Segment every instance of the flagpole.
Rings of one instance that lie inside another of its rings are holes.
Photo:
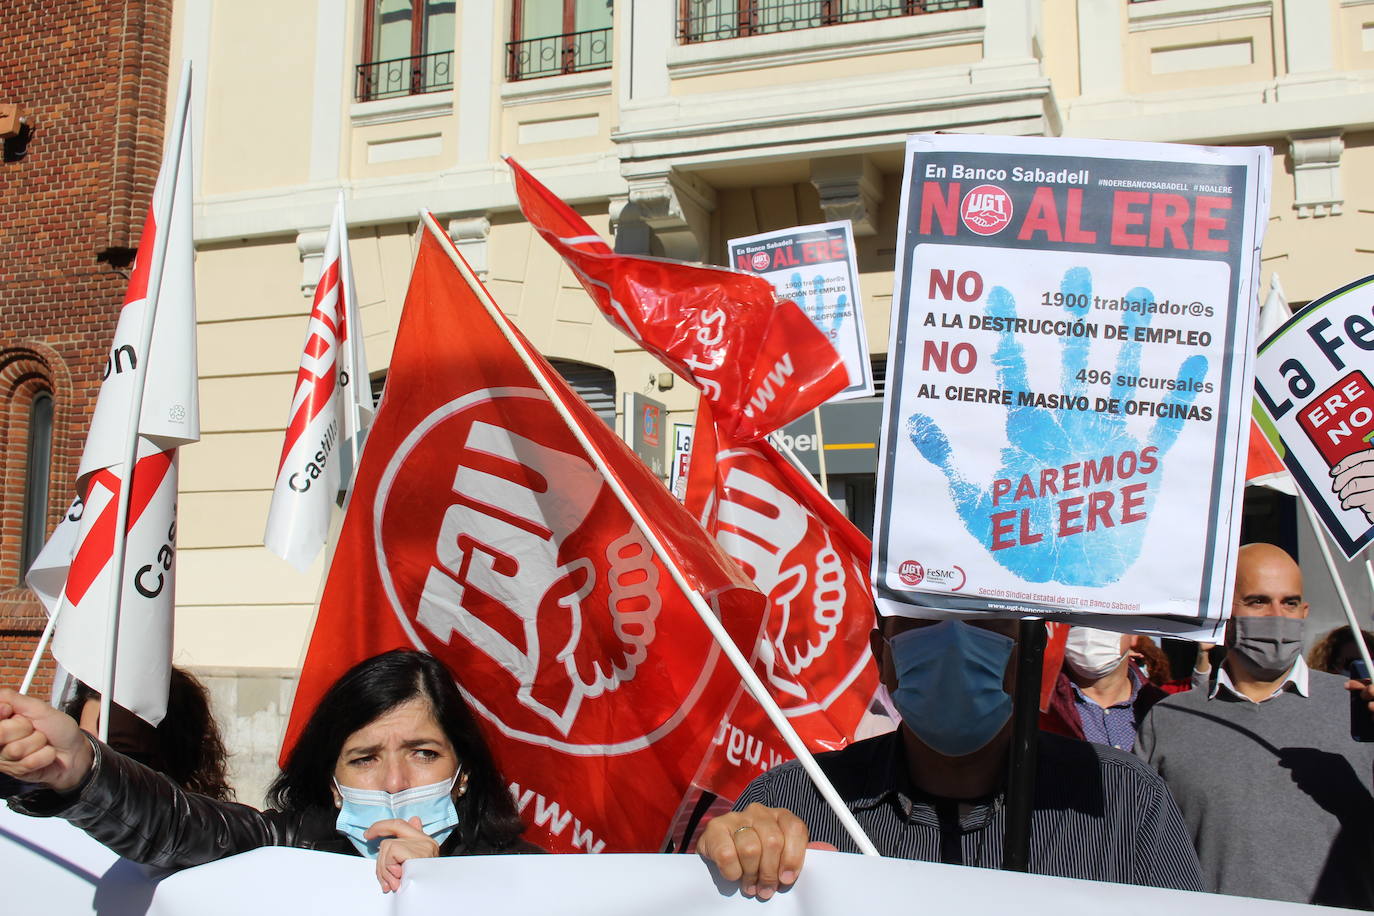
[[[1374,662],[1371,658],[1369,649],[1362,637],[1362,628],[1358,621],[1329,547],[1327,543],[1326,532],[1304,492],[1299,492],[1298,501],[1303,505],[1336,590],[1344,613],[1351,630],[1352,638],[1365,665],[1367,671],[1374,672]]]
[[[171,168],[163,212],[156,214],[156,225],[146,302],[137,361],[134,370],[126,437],[124,471],[118,499],[111,566],[111,593],[105,640],[107,665],[101,692],[99,734],[101,741],[107,741],[112,711],[118,649],[118,637],[123,591],[129,515],[139,441],[139,429],[150,353],[165,261],[189,104],[191,65],[189,59],[183,67],[169,147]]]
[[[42,656],[52,637],[58,616],[65,603],[65,590],[58,598],[58,602],[49,616],[47,623],[31,659],[20,687],[19,693],[27,695],[38,670]]]
[[[347,333],[348,370],[351,384],[356,386],[352,395],[347,394],[349,416],[352,426],[349,445],[350,459],[350,479],[340,482],[346,490],[351,490],[351,478],[355,475],[362,446],[362,417],[359,398],[365,390],[371,398],[370,379],[358,377],[357,362],[353,357],[355,349],[362,347],[360,320],[356,306],[344,192],[338,192],[337,205],[340,227],[339,239],[340,251],[340,276],[339,285],[345,318]]]
[[[680,591],[685,595],[714,639],[779,732],[837,818],[863,854],[877,856],[878,852],[755,672],[701,596],[691,588],[655,532],[608,466],[604,458],[575,420],[514,334],[507,318],[454,249],[451,240],[440,230],[429,211],[421,211],[422,221],[442,243],[452,262],[473,288],[487,312],[538,384],[567,427],[587,453],[622,506],[639,528]]]
[[[827,467],[822,426],[821,410],[819,406],[812,410],[816,438],[820,485],[823,492],[829,497]]]

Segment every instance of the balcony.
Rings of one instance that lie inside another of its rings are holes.
[[[446,51],[410,57],[360,64],[357,68],[356,100],[362,102],[444,91],[453,88],[452,65],[453,51]]]
[[[605,69],[611,66],[612,28],[607,28],[507,42],[507,79],[512,82],[522,80],[571,73]]]
[[[983,0],[681,0],[678,22],[678,41],[683,44],[717,41],[755,35],[818,28],[827,26],[956,10],[980,8]]]

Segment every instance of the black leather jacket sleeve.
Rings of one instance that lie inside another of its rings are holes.
[[[93,768],[79,787],[68,794],[45,789],[21,793],[10,800],[12,809],[30,816],[61,816],[128,860],[160,868],[177,869],[202,864],[262,846],[311,846],[315,844],[299,841],[301,817],[274,811],[263,812],[242,804],[223,802],[185,791],[164,776],[115,751],[92,738],[95,755]]]

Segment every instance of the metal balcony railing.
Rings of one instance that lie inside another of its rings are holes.
[[[723,40],[762,34],[816,28],[841,24],[982,7],[982,0],[680,0],[678,23],[678,41],[683,44]]]
[[[612,28],[607,28],[526,39],[507,43],[507,79],[513,81],[562,74],[610,68],[612,60]]]
[[[365,63],[357,66],[356,100],[367,101],[442,91],[453,88],[452,50],[398,59]]]

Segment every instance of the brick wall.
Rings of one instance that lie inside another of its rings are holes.
[[[9,0],[0,7],[0,102],[23,106],[34,125],[26,143],[8,142],[0,173],[6,215],[0,221],[0,685],[18,684],[45,620],[41,606],[21,582],[20,551],[31,403],[38,391],[51,391],[54,403],[54,430],[47,526],[49,532],[73,497],[76,469],[127,280],[122,272],[137,242],[160,160],[167,89],[171,0]]]

